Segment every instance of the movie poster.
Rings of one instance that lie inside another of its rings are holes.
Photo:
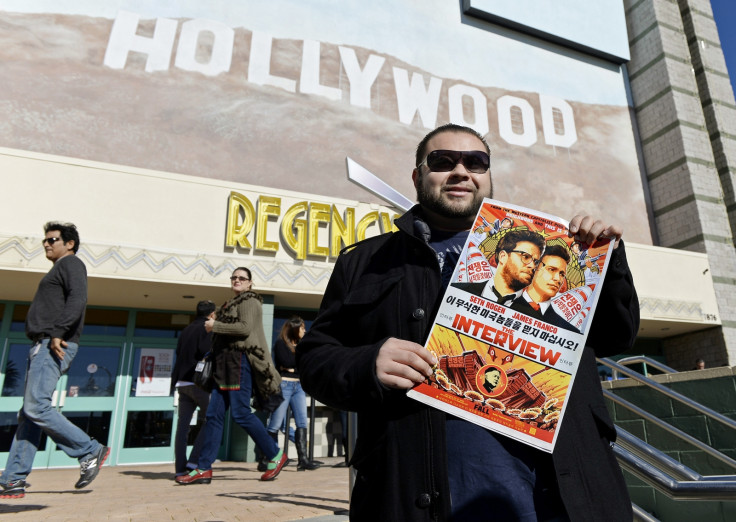
[[[569,234],[567,221],[558,217],[486,198],[482,205],[453,274],[426,345],[439,360],[432,377],[408,392],[410,397],[545,451],[552,452],[591,322],[613,244],[609,239],[600,239],[591,245],[575,241]]]
[[[170,395],[171,378],[171,374],[173,363],[173,350],[168,349],[146,348],[140,350],[139,372],[135,390],[135,396],[140,397],[144,396],[151,397],[165,397]]]

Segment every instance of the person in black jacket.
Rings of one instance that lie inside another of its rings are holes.
[[[419,203],[394,222],[399,231],[368,239],[342,251],[326,289],[318,317],[297,348],[297,365],[305,391],[330,407],[358,412],[358,439],[351,463],[357,472],[350,505],[350,520],[489,520],[516,520],[631,521],[632,511],[624,480],[611,448],[616,435],[602,396],[594,358],[624,351],[632,345],[639,323],[638,303],[621,238],[622,229],[589,216],[576,215],[570,222],[569,231],[578,239],[592,244],[600,236],[614,237],[617,248],[613,252],[586,346],[583,352],[554,452],[550,455],[408,398],[405,391],[430,376],[436,360],[420,343],[425,343],[449,277],[443,281],[441,262],[455,262],[448,254],[463,244],[484,197],[492,196],[488,147],[483,138],[470,128],[449,124],[432,131],[418,144],[413,178]]]
[[[171,383],[177,390],[179,395],[178,404],[178,420],[175,438],[175,481],[188,474],[191,470],[195,469],[204,440],[204,425],[201,426],[188,460],[186,453],[190,424],[195,410],[199,407],[201,419],[205,419],[210,396],[208,392],[195,385],[193,381],[196,364],[211,350],[212,334],[206,331],[204,324],[207,319],[213,318],[216,306],[212,301],[206,300],[198,302],[196,310],[196,317],[181,333],[177,343],[176,354],[176,360],[172,373]]]

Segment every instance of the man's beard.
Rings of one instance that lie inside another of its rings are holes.
[[[506,266],[504,272],[502,273],[502,277],[507,286],[516,292],[526,287],[530,284],[519,279],[512,274],[508,266]]]
[[[421,206],[437,214],[446,218],[465,218],[474,217],[480,208],[484,197],[492,197],[492,188],[489,194],[484,195],[479,192],[475,193],[472,201],[462,206],[452,205],[446,200],[442,198],[441,193],[437,194],[433,194],[426,190],[422,178],[419,178],[417,185],[417,200]]]

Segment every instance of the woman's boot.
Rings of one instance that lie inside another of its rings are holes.
[[[298,456],[298,460],[297,471],[310,470],[314,470],[320,466],[310,461],[307,456],[307,432],[306,428],[297,428],[295,436],[295,444]]]

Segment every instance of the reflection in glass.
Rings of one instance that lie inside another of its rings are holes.
[[[31,305],[14,304],[10,329],[11,332],[25,332],[25,321],[27,313]]]
[[[9,452],[13,438],[17,429],[17,412],[0,412],[0,452]],[[42,431],[40,442],[38,448],[39,451],[45,451],[47,436]]]
[[[124,448],[155,447],[166,447],[171,445],[171,438],[173,423],[173,411],[133,411],[128,412],[125,432],[124,444]]]
[[[63,415],[70,421],[81,429],[91,437],[95,439],[104,445],[108,444],[111,419],[112,412],[108,411],[82,411],[76,412],[62,411]]]
[[[180,331],[190,323],[191,314],[172,313],[168,312],[138,311],[136,315],[134,334],[137,337],[148,337],[174,339],[178,338]]]
[[[25,378],[27,371],[27,360],[30,348],[29,344],[11,344],[6,364],[4,370],[4,378],[2,390],[2,396],[7,397],[22,397],[24,394],[24,388]]]
[[[84,336],[123,336],[126,334],[129,311],[125,310],[103,309],[88,307],[85,315]]]
[[[108,347],[80,346],[78,352],[68,372],[67,397],[113,397],[115,393],[116,376],[118,372],[120,353],[120,347]]]

